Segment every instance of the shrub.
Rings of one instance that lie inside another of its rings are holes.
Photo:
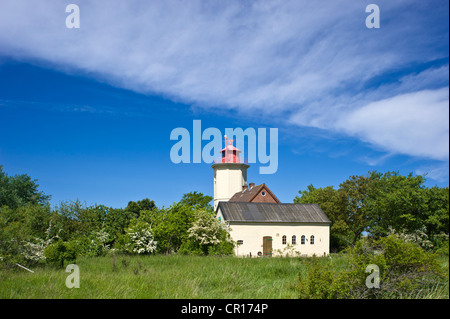
[[[125,235],[118,238],[118,248],[125,252],[141,254],[147,254],[155,252],[157,247],[157,243],[154,239],[153,235],[152,230],[149,224],[143,221],[135,219],[131,223],[129,228],[127,228]]]
[[[46,247],[44,251],[44,255],[46,258],[47,262],[55,264],[59,264],[62,269],[65,260],[72,261],[76,261],[76,242],[63,242],[60,238],[58,241]]]
[[[107,254],[110,249],[109,245],[106,244],[109,236],[110,235],[106,232],[102,230],[93,233],[89,236],[85,236],[81,237],[76,240],[77,255],[93,257],[98,256],[103,256]]]
[[[350,266],[343,270],[334,269],[328,259],[320,258],[313,258],[307,272],[299,274],[297,289],[299,298],[318,298],[322,299],[335,298],[402,298],[415,297],[420,290],[434,288],[444,277],[448,282],[448,276],[441,267],[435,255],[425,251],[416,244],[409,242],[405,242],[397,236],[392,235],[371,243],[366,238],[357,242],[354,248],[347,249],[345,255]],[[369,274],[365,271],[369,265],[376,265],[379,270],[380,288],[370,288],[366,286],[366,280]]]
[[[185,255],[194,255],[199,256],[204,255],[206,254],[203,248],[198,241],[195,240],[191,238],[190,238],[183,242],[178,251],[178,253]]]
[[[196,211],[195,220],[192,225],[188,230],[188,239],[184,241],[179,250],[179,252],[183,254],[204,255],[229,255],[233,253],[234,244],[231,240],[227,230],[210,212],[205,209],[200,209]]]
[[[30,241],[24,242],[23,246],[23,250],[22,254],[24,258],[28,261],[35,263],[37,263],[41,261],[46,259],[45,254],[44,256],[44,251],[48,246],[52,240],[52,239],[48,240],[44,240],[39,238],[36,238],[32,241]]]
[[[307,275],[299,273],[299,282],[297,286],[298,297],[302,299],[326,299],[333,298],[332,293],[330,287],[333,282],[333,274],[327,265],[325,268],[317,259],[316,257],[312,257],[312,261],[309,267]]]
[[[213,244],[217,244],[220,242],[219,237],[222,229],[220,224],[218,220],[214,218],[214,216],[206,210],[200,209],[195,214],[196,219],[191,227],[188,231],[189,236],[200,243],[200,245],[205,246]]]
[[[233,242],[227,240],[223,240],[218,243],[219,244],[212,245],[208,247],[208,255],[220,256],[231,255],[233,254],[234,248],[235,246]]]

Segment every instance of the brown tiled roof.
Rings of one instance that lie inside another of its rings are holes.
[[[265,183],[263,183],[254,187],[238,192],[231,197],[229,201],[234,202],[250,202],[259,194],[262,189],[266,189],[267,191],[272,197],[276,202],[281,203],[279,200],[267,186]]]
[[[259,185],[258,185],[240,192],[238,192],[231,197],[229,201],[234,202],[250,202],[259,192],[265,185],[264,183]]]

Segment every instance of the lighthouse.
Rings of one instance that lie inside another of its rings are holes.
[[[235,194],[243,190],[243,186],[247,184],[247,170],[250,165],[245,164],[245,160],[240,158],[241,151],[232,145],[234,140],[229,139],[225,134],[225,148],[221,150],[221,157],[215,160],[214,164],[211,166],[214,170],[214,210],[216,210],[217,206],[220,201],[227,201]]]

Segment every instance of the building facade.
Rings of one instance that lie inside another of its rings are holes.
[[[230,142],[226,140],[226,146],[222,151],[222,156],[211,166],[214,170],[214,208],[218,219],[228,227],[232,240],[236,242],[235,252],[236,256],[246,256],[250,257],[286,255],[297,256],[325,256],[329,254],[330,238],[330,221],[318,204],[282,204],[265,183],[255,186],[254,182],[247,185],[247,170],[249,166],[239,156],[240,150],[236,149]]]
[[[219,220],[227,225],[232,239],[237,243],[235,250],[235,255],[248,257],[285,255],[296,256],[325,256],[329,254],[330,238],[330,221],[317,204],[296,204],[262,203],[232,202],[219,202],[216,213]]]

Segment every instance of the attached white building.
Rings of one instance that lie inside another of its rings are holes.
[[[322,256],[329,255],[330,221],[317,204],[290,204],[268,203],[228,202],[221,201],[218,205],[216,212],[219,219],[227,224],[230,229],[230,234],[233,240],[237,242],[235,253],[239,256],[270,256],[275,255]]]
[[[290,255],[309,256],[323,256],[329,254],[330,238],[330,220],[317,204],[282,204],[265,184],[255,186],[252,182],[247,187],[247,169],[249,165],[245,164],[239,157],[240,151],[229,143],[222,151],[222,158],[212,165],[214,172],[214,208],[218,219],[229,227],[231,237],[237,244],[235,251],[236,256],[247,256],[251,257],[262,256]]]

